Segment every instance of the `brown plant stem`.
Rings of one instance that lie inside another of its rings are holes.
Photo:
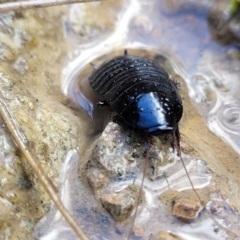
[[[32,8],[40,8],[56,6],[69,4],[76,3],[96,2],[103,1],[101,0],[44,0],[34,0],[30,1],[26,1],[14,2],[1,3],[0,6],[0,13],[9,11],[13,10],[17,10],[18,11],[27,9]]]

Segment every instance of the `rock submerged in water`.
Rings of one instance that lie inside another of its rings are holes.
[[[128,218],[131,214],[134,208],[137,204],[139,195],[140,188],[134,185],[130,185],[124,189],[119,192],[117,192],[106,194],[101,195],[100,199],[103,206],[106,209],[110,212],[113,218],[117,221],[122,221]]]
[[[170,213],[177,218],[186,223],[187,223],[197,218],[202,210],[203,210],[203,206],[199,201],[199,200],[193,191],[190,189],[191,190],[176,191],[172,190],[168,190],[159,196],[159,200],[165,205]]]
[[[164,179],[166,167],[174,165],[177,157],[172,147],[172,136],[156,137],[151,137],[151,146],[149,152],[149,159],[146,160],[146,151],[147,147],[146,140],[140,133],[127,129],[123,129],[116,123],[110,122],[96,142],[88,159],[86,172],[87,180],[95,195],[99,200],[104,208],[107,209],[112,216],[117,221],[122,221],[128,218],[137,204],[139,195],[140,187],[146,161],[148,162],[146,178],[152,182],[157,179],[162,178]],[[173,205],[172,214],[186,221],[196,218],[198,214],[201,210],[201,206],[197,198],[190,194],[186,195],[176,191],[177,192],[172,199]],[[145,191],[143,187],[140,203],[140,205],[145,195]]]
[[[163,231],[161,231],[155,234],[151,237],[151,240],[180,240],[183,239],[178,236],[169,232]]]
[[[189,221],[198,217],[199,212],[200,213],[203,208],[201,204],[194,193],[194,192],[187,191],[184,192],[178,192],[177,196],[173,199],[173,203],[172,214],[173,215],[180,219],[184,221]]]
[[[117,123],[110,122],[106,127],[93,148],[88,160],[86,174],[88,182],[97,198],[100,200],[104,208],[108,210],[115,220],[122,221],[129,217],[131,214],[138,201],[140,188],[140,184],[146,162],[147,139],[143,137],[140,133],[127,129],[122,129]],[[174,161],[174,155],[171,149],[171,137],[157,138],[153,137],[151,140],[151,147],[149,153],[149,166],[147,170],[147,177],[151,180],[153,180],[162,174],[158,170],[159,166],[163,166]],[[141,197],[144,200],[144,190],[142,190]],[[136,185],[135,183],[136,179],[139,179]],[[161,154],[159,148],[162,148]]]

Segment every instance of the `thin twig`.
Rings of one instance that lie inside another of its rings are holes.
[[[60,211],[62,215],[72,228],[80,239],[84,240],[88,240],[88,238],[80,228],[73,218],[71,216],[59,198],[55,189],[56,189],[49,178],[47,176],[39,163],[38,159],[35,160],[29,149],[28,145],[28,141],[24,133],[20,127],[11,110],[6,103],[0,90],[0,113],[3,119],[3,120],[12,136],[15,142],[19,148],[21,152],[25,157],[28,163],[37,177],[44,187],[44,188],[49,195],[51,199],[54,203],[59,211]]]
[[[33,0],[31,1],[12,2],[4,3],[0,4],[0,13],[3,12],[5,12],[13,10],[23,10],[31,8],[40,8],[56,6],[69,4],[76,3],[96,2],[103,1],[101,0]]]

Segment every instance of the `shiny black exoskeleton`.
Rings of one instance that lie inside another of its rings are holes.
[[[99,68],[92,73],[89,80],[90,84],[94,91],[103,97],[104,103],[111,106],[113,110],[115,110],[119,117],[123,119],[125,123],[137,129],[141,129],[150,134],[157,135],[178,131],[178,123],[181,119],[183,110],[181,98],[178,92],[178,85],[170,79],[166,71],[160,66],[149,59],[128,55],[125,50],[125,54],[126,55],[114,58],[111,60],[102,64]]]

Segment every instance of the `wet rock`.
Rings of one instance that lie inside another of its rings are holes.
[[[210,200],[207,205],[207,209],[213,214],[219,217],[225,221],[227,222],[231,222],[233,220],[230,220],[232,214],[229,214],[235,212],[236,214],[236,210],[235,207],[231,205],[228,199],[224,196],[223,195],[221,191],[219,189],[219,191],[211,193]]]
[[[153,25],[149,18],[148,17],[143,15],[144,16],[137,16],[137,17],[133,19],[131,24],[134,29],[135,27],[138,32],[139,33],[144,35],[149,34],[150,34],[153,29]]]
[[[49,203],[49,199],[43,202],[47,204],[42,209],[41,213],[36,216],[36,209],[38,205],[42,199],[39,191],[32,187],[33,186],[33,182],[29,180],[24,170],[23,163],[24,159],[19,156],[18,153],[17,148],[9,135],[9,133],[4,124],[0,121],[1,126],[0,127],[0,195],[0,236],[4,236],[7,231],[9,236],[14,236],[18,233],[19,238],[24,239],[28,239],[28,235],[25,230],[19,231],[19,223],[23,220],[27,221],[32,223],[34,218],[36,219],[43,216],[43,214],[49,210],[49,205],[46,203]],[[33,223],[29,225],[33,228]],[[27,230],[27,231],[31,231],[31,228]],[[31,214],[29,213],[31,210]]]
[[[102,204],[111,214],[115,220],[122,221],[130,216],[133,209],[136,205],[138,196],[137,191],[142,180],[142,176],[147,161],[148,161],[147,176],[150,180],[156,179],[163,174],[160,169],[160,168],[173,163],[176,156],[173,152],[171,145],[172,140],[171,137],[156,138],[154,137],[151,138],[151,147],[149,151],[149,159],[146,160],[146,139],[138,132],[123,128],[116,123],[110,122],[96,142],[88,158],[88,162],[85,170],[84,171],[87,177],[87,181],[94,192],[96,197],[99,198]],[[144,188],[141,193],[144,194]]]
[[[183,239],[178,236],[172,233],[163,231],[161,231],[155,234],[151,237],[151,240],[180,240]]]
[[[97,169],[92,169],[92,170],[88,172],[87,177],[88,182],[92,189],[94,190],[95,194],[97,194],[99,190],[106,189],[106,188],[110,183],[109,179],[107,177],[104,173]]]
[[[0,67],[0,86],[1,92],[12,115],[28,139],[30,151],[34,158],[43,168],[45,173],[57,188],[60,184],[60,174],[62,165],[69,150],[73,148],[79,149],[79,142],[86,143],[82,133],[82,123],[79,123],[79,115],[61,104],[62,95],[60,85],[60,77],[63,66],[61,62],[66,61],[67,46],[63,37],[60,18],[64,8],[60,7],[53,11],[43,10],[35,11],[27,10],[18,14],[13,12],[0,15],[0,26],[2,34],[1,40]],[[4,205],[0,205],[0,211],[5,220],[0,229],[0,236],[6,239],[33,239],[32,234],[35,225],[49,210],[51,203],[48,195],[21,152],[12,140],[11,135],[0,118],[0,196],[4,203],[9,203],[13,206],[5,212]],[[54,67],[47,67],[54,62]],[[25,25],[25,20],[30,22]],[[50,58],[48,52],[52,53]],[[50,40],[54,38],[54,43]]]
[[[130,169],[143,160],[145,160],[146,154],[146,149],[145,138],[138,133],[130,130],[121,128],[117,123],[110,122],[106,127],[102,134],[99,138],[93,150],[92,154],[89,159],[88,170],[92,167],[100,168],[107,172],[108,176],[114,178],[120,177],[124,177],[130,170]],[[169,164],[173,162],[176,155],[174,154],[171,146],[172,142],[171,136],[168,138],[158,138],[154,137],[151,139],[152,143],[149,153],[150,164],[151,168],[148,172],[148,177],[153,180],[161,173],[158,171],[159,167]]]
[[[87,169],[88,172],[93,168],[97,168],[99,169],[110,178],[115,179],[129,177],[132,169],[143,161],[145,161],[146,153],[146,145],[145,138],[138,133],[128,129],[124,129],[117,124],[112,122],[110,122],[106,127],[102,134],[99,138],[89,158]],[[153,137],[151,140],[151,147],[149,151],[149,156],[150,162],[149,164],[151,167],[148,172],[148,177],[153,180],[160,174],[158,168],[164,166],[173,162],[176,155],[173,152],[172,147],[171,149],[172,138],[157,138]]]
[[[134,225],[132,230],[134,235],[134,236],[139,237],[143,237],[145,232],[143,228],[141,226],[135,225]]]
[[[58,104],[48,103],[39,96],[37,102],[35,97],[25,89],[23,94],[22,88],[18,84],[18,89],[13,89],[11,93],[2,90],[4,95],[9,97],[7,103],[14,111],[14,115],[17,119],[28,140],[35,159],[43,167],[44,171],[55,186],[59,186],[60,182],[59,176],[66,152],[74,146],[77,147],[77,140],[78,136],[74,137],[74,131],[78,129],[78,119],[70,113],[64,116],[62,113],[68,111],[68,108],[63,111],[64,107]],[[1,130],[2,134],[0,148],[1,152],[0,171],[0,195],[4,202],[9,202],[13,205],[10,210],[4,214],[4,224],[0,232],[10,230],[10,236],[14,236],[19,232],[17,228],[21,227],[20,239],[27,239],[31,232],[35,222],[46,214],[49,210],[51,201],[41,183],[36,177],[32,169],[12,141],[7,130],[3,127]],[[29,107],[29,101],[34,102],[37,107],[30,109]],[[71,122],[75,117],[76,123]],[[24,223],[19,227],[19,222]],[[20,102],[19,99],[25,99]],[[58,106],[58,110],[54,107]],[[0,212],[2,210],[0,205]]]
[[[240,59],[240,49],[238,48],[230,47],[226,52],[226,53],[229,58],[229,59],[238,60]]]
[[[117,14],[120,14],[123,2],[109,1],[107,3],[103,1],[103,2],[80,4],[72,5],[67,16],[65,20],[65,30],[67,34],[73,32],[77,34],[83,40],[96,38],[113,31],[116,23]],[[88,16],[91,15],[91,17]],[[101,18],[98,17],[101,16]]]
[[[178,218],[184,221],[188,221],[196,218],[202,209],[202,207],[199,201],[196,196],[193,192],[179,192],[179,193],[173,200],[172,214]]]
[[[208,24],[212,38],[222,45],[236,44],[239,45],[240,43],[240,17],[239,13],[232,15],[226,12],[227,6],[225,5],[219,5],[209,10],[208,15]]]
[[[162,139],[156,137],[152,138],[152,143],[151,147],[149,151],[149,156],[150,162],[149,164],[151,168],[151,173],[149,170],[148,175],[149,179],[154,180],[161,176],[165,175],[164,174],[162,167],[169,164],[173,164],[176,159],[176,156],[172,147],[173,140],[171,136],[172,135],[169,135]]]
[[[224,227],[228,226],[227,227],[227,229],[231,228],[231,229],[228,233],[230,237],[230,239],[239,239],[240,233],[239,217],[239,213],[235,206],[232,204],[226,196],[224,196],[220,189],[216,191],[210,193],[212,194],[209,194],[211,200],[207,203],[206,208],[212,215],[216,221],[220,222],[219,221],[221,218],[221,223],[225,223],[223,224],[216,224],[215,227],[215,232],[218,232],[225,231]],[[235,189],[236,191],[236,187],[235,185]]]
[[[101,201],[103,205],[111,214],[116,221],[122,221],[129,217],[131,214],[134,208],[137,204],[139,195],[140,188],[136,186],[132,185],[131,185],[119,192],[112,193],[108,194],[103,194],[100,198]],[[141,198],[140,201],[141,203]]]
[[[203,207],[193,190],[186,190],[180,191],[168,190],[159,196],[159,200],[164,204],[169,212],[174,216],[182,220],[183,221],[188,222],[198,217],[199,213],[202,211]],[[208,201],[208,187],[197,192],[203,204]]]
[[[202,18],[207,17],[208,22],[208,26],[211,35],[213,39],[222,45],[237,44],[239,47],[240,39],[240,21],[239,8],[233,15],[228,11],[229,7],[229,2],[225,1],[206,1],[206,0],[199,2],[200,1],[188,0],[181,1],[173,0],[165,0],[165,4],[161,4],[162,10],[166,13],[173,16],[176,15],[180,16],[181,15],[191,15],[198,16]]]

